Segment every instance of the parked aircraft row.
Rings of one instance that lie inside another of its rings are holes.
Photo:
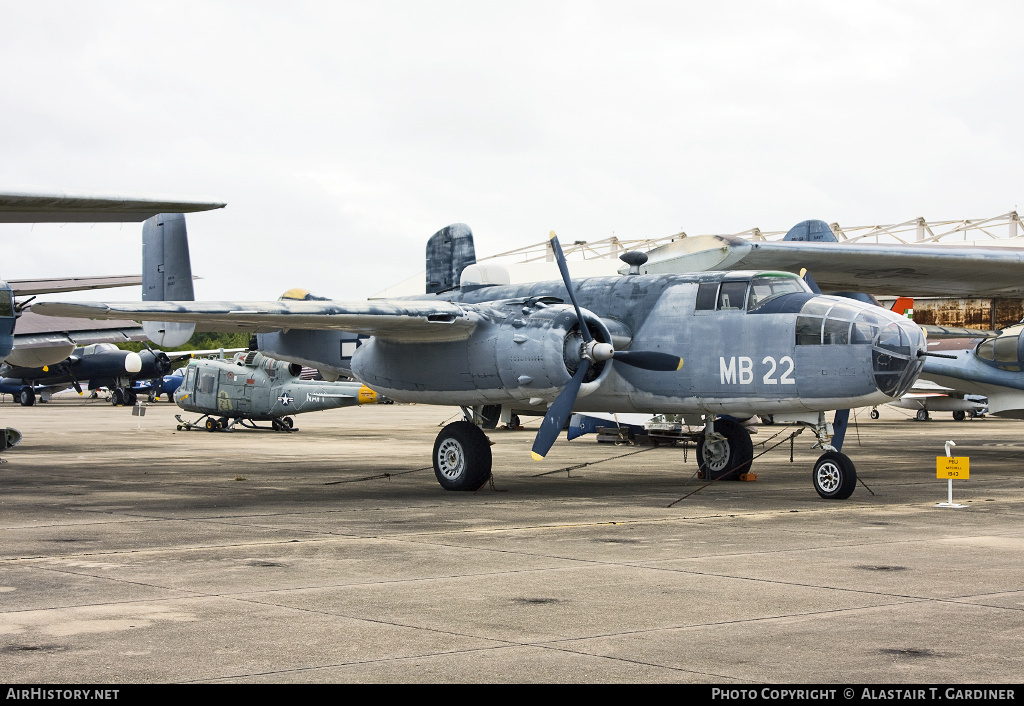
[[[349,375],[397,401],[463,406],[467,417],[442,429],[434,444],[433,463],[438,481],[449,490],[475,490],[491,476],[489,440],[475,423],[484,407],[500,407],[502,416],[518,413],[545,415],[532,450],[537,459],[545,456],[573,411],[677,413],[705,430],[697,453],[702,470],[711,478],[738,475],[751,466],[752,448],[748,433],[730,418],[769,414],[809,425],[823,453],[812,474],[817,493],[828,498],[848,497],[857,482],[853,464],[841,451],[842,436],[826,421],[825,411],[890,402],[904,395],[931,360],[922,329],[910,320],[866,303],[816,292],[792,271],[817,261],[814,277],[821,283],[847,282],[830,271],[841,260],[822,258],[819,244],[806,242],[821,222],[803,222],[785,249],[786,268],[726,270],[744,258],[732,258],[729,242],[716,271],[695,271],[663,253],[626,253],[621,276],[571,280],[556,236],[550,241],[562,280],[513,285],[475,272],[471,282],[461,282],[463,271],[476,261],[470,228],[459,223],[437,232],[428,243],[426,294],[415,297],[356,302],[292,298],[269,302],[195,302],[184,300],[107,303],[46,303],[35,306],[39,313],[100,319],[144,320],[151,337],[188,336],[196,323],[208,330],[249,331],[257,334],[260,350],[284,361],[317,367],[326,375]],[[927,254],[916,246],[912,255],[884,246],[857,245],[855,256],[874,260],[855,283],[859,292],[899,287],[908,294],[932,293],[933,274],[949,281],[977,280],[964,286],[979,294],[1020,292],[1024,264],[1017,252],[969,254],[985,261],[984,270],[973,271],[958,264],[967,254],[946,248]]]

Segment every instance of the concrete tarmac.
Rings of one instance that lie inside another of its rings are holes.
[[[457,417],[457,409],[425,406],[371,406],[297,416],[295,433],[176,431],[174,404],[154,403],[141,420],[128,409],[74,397],[26,408],[0,403],[0,422],[21,429],[25,439],[0,468],[0,683],[596,682],[789,683],[1018,683],[1024,670],[1024,422],[994,419],[953,422],[948,413],[917,423],[903,410],[884,408],[876,422],[859,410],[845,445],[863,482],[848,501],[822,501],[811,486],[812,438],[808,431],[794,439],[791,464],[788,426],[762,426],[754,437],[755,453],[782,442],[753,463],[757,482],[719,482],[701,488],[692,449],[598,444],[590,437],[557,443],[543,464],[529,460],[536,419],[523,431],[492,431],[495,478],[475,494],[442,491],[429,465],[438,426]],[[948,439],[970,460],[970,480],[954,482],[954,500],[965,509],[936,508],[947,499],[947,482],[936,478],[936,459]]]

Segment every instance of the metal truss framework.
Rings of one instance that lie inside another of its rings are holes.
[[[861,242],[910,244],[942,242],[962,246],[977,246],[996,245],[1024,247],[1024,228],[1015,210],[995,217],[954,221],[927,221],[923,218],[916,218],[898,224],[845,227],[833,222],[829,226],[839,242],[854,243]],[[684,231],[673,235],[655,238],[621,239],[615,236],[596,241],[579,241],[561,244],[566,257],[586,260],[616,258],[624,252],[632,250],[646,251],[689,236]],[[484,258],[480,261],[506,259],[522,262],[554,261],[548,240]],[[764,231],[757,227],[729,235],[759,241],[781,240],[787,231]]]

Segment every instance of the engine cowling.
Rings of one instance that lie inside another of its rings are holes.
[[[379,392],[400,401],[469,405],[518,402],[531,406],[544,405],[553,401],[571,379],[580,364],[582,339],[575,312],[571,306],[539,299],[535,300],[492,304],[488,315],[467,340],[428,344],[418,343],[415,347],[374,338],[359,348],[352,356],[353,371],[358,378]],[[610,360],[593,364],[579,393],[583,396],[597,389],[610,372]],[[607,326],[592,312],[584,310],[583,314],[593,339],[609,344],[612,338]]]
[[[514,397],[521,400],[539,399],[549,402],[568,384],[582,362],[581,349],[583,342],[575,311],[570,305],[554,305],[526,307],[509,315],[498,327],[495,349],[495,363],[502,386]],[[594,364],[588,372],[580,391],[581,396],[588,394],[597,388],[611,369],[606,360]],[[583,315],[591,335],[597,342],[610,343],[612,335],[600,318],[584,309]]]

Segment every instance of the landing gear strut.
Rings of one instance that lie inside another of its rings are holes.
[[[817,441],[811,448],[822,448],[825,452],[817,461],[813,470],[812,479],[816,491],[823,499],[848,499],[853,492],[857,481],[856,470],[852,461],[836,447],[832,445],[824,413],[819,413],[818,423],[808,425],[817,437]],[[837,445],[841,446],[842,439],[837,435]]]

